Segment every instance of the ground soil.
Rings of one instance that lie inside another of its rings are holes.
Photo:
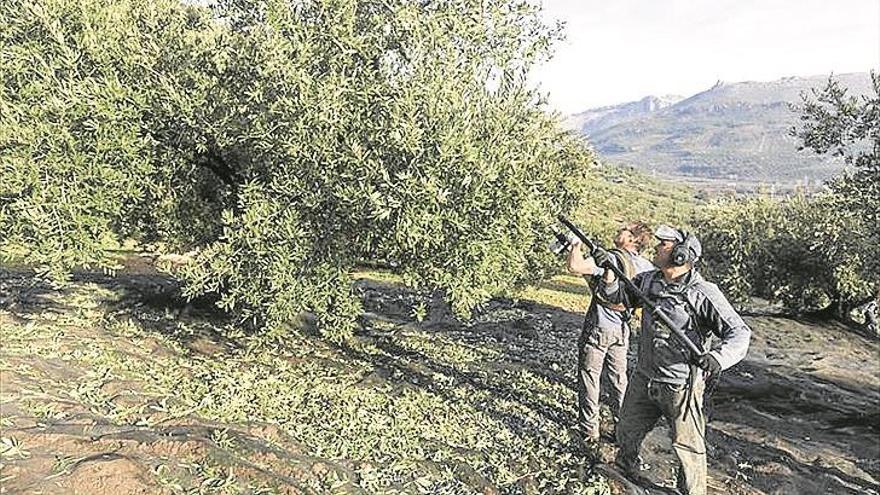
[[[710,494],[867,494],[880,492],[880,358],[877,342],[855,334],[848,327],[834,322],[745,316],[754,332],[748,358],[725,374],[711,398],[711,417],[707,433],[710,483]],[[659,486],[673,486],[675,464],[666,426],[661,424],[646,440],[642,453],[648,469],[642,471],[643,476]]]
[[[754,332],[748,357],[726,373],[711,398],[712,410],[707,436],[711,494],[880,494],[880,345],[837,323],[762,316],[745,318]],[[144,494],[185,492],[175,481],[198,476],[202,485],[196,493],[223,493],[224,473],[231,473],[258,486],[272,486],[276,493],[324,493],[309,482],[336,470],[343,479],[351,467],[313,457],[272,425],[254,424],[217,425],[186,418],[159,418],[152,426],[119,427],[71,397],[53,397],[51,389],[34,385],[24,367],[64,382],[89,371],[73,362],[7,354],[4,350],[0,378],[3,440],[14,437],[15,444],[4,444],[0,476],[0,493]],[[442,319],[426,322],[436,331],[472,342],[489,342],[506,348],[518,365],[541,371],[571,387],[572,411],[553,412],[561,423],[573,420],[575,345],[582,315],[531,301],[496,301],[494,310],[517,310],[521,316],[509,321],[462,326]],[[0,272],[0,324],[7,327],[27,325],[29,311],[58,318],[80,309],[62,305],[46,306],[42,293],[51,291],[26,282],[27,274]],[[676,468],[666,426],[661,424],[649,435],[643,447],[645,481],[654,485],[644,493],[669,493]],[[361,287],[367,314],[389,319],[410,317],[411,307],[387,301],[405,301],[400,289],[388,285],[364,283]],[[119,284],[121,276],[126,286],[150,286],[152,293],[175,290],[174,284],[160,277],[121,274],[114,277],[97,276],[78,283]],[[108,380],[100,391],[118,406],[149,393],[133,384]],[[207,334],[187,343],[202,352],[213,352],[229,344]],[[233,455],[218,439],[218,431],[248,448]],[[70,327],[60,342],[98,330]],[[37,416],[33,413],[34,403],[51,403],[52,409]],[[333,493],[361,493],[357,486],[338,485]],[[195,464],[223,466],[214,472],[193,471]],[[546,355],[555,349],[563,356],[550,367]],[[611,481],[612,493],[628,493],[622,484]],[[135,297],[123,300],[125,304],[144,304]],[[156,343],[156,356],[167,351]],[[388,379],[377,369],[377,381]],[[487,484],[484,493],[496,493]]]

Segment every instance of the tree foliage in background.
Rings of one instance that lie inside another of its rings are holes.
[[[865,251],[866,275],[873,282],[876,292],[880,291],[880,237],[880,73],[871,72],[873,93],[856,97],[847,95],[847,90],[831,77],[826,86],[819,91],[814,91],[812,97],[805,95],[801,115],[802,128],[793,130],[793,134],[803,140],[803,147],[820,154],[842,156],[849,167],[844,173],[829,182],[829,186],[838,202],[837,209],[839,215],[847,217],[860,226],[851,234],[861,239],[867,247],[874,246],[874,251]]]
[[[751,294],[778,302],[795,312],[815,311],[826,307],[842,316],[869,296],[876,285],[876,275],[870,274],[871,262],[865,258],[877,248],[867,244],[865,237],[852,235],[864,227],[856,218],[837,214],[839,199],[829,193],[809,197],[799,194],[782,200],[766,197],[761,197],[733,202],[718,202],[701,211],[698,222],[704,244],[705,262],[714,279],[735,299],[743,303]]]
[[[685,185],[671,183],[655,179],[630,167],[620,166],[607,163],[596,163],[594,175],[573,218],[583,231],[607,246],[611,246],[619,228],[623,225],[636,221],[642,221],[653,227],[662,224],[674,225],[690,230],[694,214],[701,205],[694,190]],[[642,249],[649,259],[654,255],[652,243]]]
[[[742,201],[717,203],[703,212],[699,221],[705,242],[708,266],[733,295],[742,301],[750,294],[781,302],[794,311],[826,309],[837,317],[847,318],[851,309],[875,297],[880,289],[880,144],[880,76],[872,74],[874,94],[860,97],[848,97],[845,90],[832,78],[824,88],[804,97],[801,113],[801,127],[791,132],[803,141],[803,148],[844,157],[849,167],[843,174],[830,181],[827,190],[812,196],[798,195],[780,201],[765,197]]]
[[[512,0],[412,2],[405,0],[224,1],[212,10],[169,0],[85,0],[81,2],[12,0],[0,6],[2,45],[0,111],[0,220],[2,253],[44,266],[58,277],[73,266],[102,263],[107,242],[128,238],[196,252],[195,259],[180,272],[188,296],[218,293],[220,306],[259,326],[275,328],[306,311],[314,314],[325,334],[338,338],[348,332],[360,307],[352,296],[349,272],[360,259],[377,259],[393,264],[413,286],[442,294],[461,316],[489,297],[545,275],[554,262],[544,247],[553,213],[572,210],[582,192],[592,155],[575,137],[560,130],[525,81],[530,65],[546,56],[560,29],[542,24],[539,9],[529,2]]]

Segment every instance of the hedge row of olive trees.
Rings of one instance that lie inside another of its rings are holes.
[[[796,312],[824,310],[839,318],[847,319],[852,309],[880,296],[880,75],[872,74],[873,94],[857,97],[851,96],[833,79],[823,88],[805,96],[800,108],[802,124],[791,132],[803,142],[803,148],[819,153],[842,156],[849,167],[843,174],[829,182],[826,191],[810,196],[801,194],[779,201],[768,198],[755,198],[744,201],[717,203],[706,209],[697,224],[705,239],[708,267],[731,294],[742,300],[751,294],[781,302]]]
[[[560,27],[543,25],[538,8],[526,0],[412,2],[408,0],[228,0],[211,9],[170,0],[11,0],[0,5],[0,79],[0,222],[2,254],[45,267],[59,277],[72,267],[104,263],[107,242],[130,238],[198,253],[180,274],[187,296],[218,293],[220,306],[263,328],[276,328],[304,312],[312,312],[326,335],[337,338],[347,334],[360,307],[351,293],[350,271],[360,259],[378,259],[396,266],[414,287],[440,293],[462,315],[489,297],[545,275],[554,262],[544,248],[547,227],[555,213],[571,211],[581,194],[591,155],[581,142],[558,128],[524,78],[532,64],[547,56]]]

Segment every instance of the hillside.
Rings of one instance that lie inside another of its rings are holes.
[[[800,103],[800,93],[824,86],[828,76],[792,77],[770,82],[719,83],[705,91],[679,101],[666,99],[648,98],[632,103],[586,111],[570,117],[567,123],[586,135],[605,160],[636,167],[647,172],[680,178],[791,184],[807,180],[811,183],[823,180],[841,170],[843,162],[797,151],[797,141],[787,133],[797,122],[797,115],[789,106]],[[869,73],[850,73],[836,76],[851,94],[866,94],[870,87]]]
[[[591,187],[586,191],[578,208],[573,214],[572,219],[586,232],[593,235],[601,242],[610,243],[620,224],[641,220],[653,226],[663,223],[687,226],[700,204],[693,189],[685,185],[651,177],[642,171],[632,168],[603,163],[596,165],[596,180],[591,181]]]
[[[420,297],[384,273],[360,273],[357,289],[366,307],[356,339],[337,347],[313,336],[294,333],[271,344],[235,330],[229,320],[204,307],[184,307],[174,294],[174,283],[134,262],[118,276],[80,273],[63,289],[43,284],[24,271],[0,271],[0,377],[2,392],[0,484],[4,493],[148,495],[153,494],[609,494],[609,482],[590,469],[587,452],[573,440],[575,343],[587,300],[583,280],[562,276],[524,291],[518,301],[495,300],[473,321],[418,323],[411,314]],[[727,372],[715,395],[715,413],[708,429],[710,486],[714,494],[877,494],[880,489],[878,394],[877,345],[835,324],[763,317],[747,318],[756,335],[746,361]],[[642,452],[650,466],[644,476],[661,486],[672,476],[672,454],[663,429],[651,433]],[[612,482],[610,493],[622,493]]]
[[[579,130],[589,135],[596,130],[609,128],[619,123],[638,118],[651,114],[676,103],[684,99],[684,97],[673,95],[668,95],[663,97],[649,96],[637,101],[591,109],[572,115],[566,120],[565,125],[570,128]]]

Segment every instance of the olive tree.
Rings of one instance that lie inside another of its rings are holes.
[[[782,200],[766,197],[735,201],[723,201],[711,205],[702,212],[698,222],[705,248],[707,268],[734,299],[743,302],[753,295],[779,302],[792,311],[798,313],[826,309],[838,316],[844,316],[871,292],[874,283],[869,272],[871,262],[864,257],[871,248],[853,234],[863,227],[855,218],[837,214],[838,198],[832,194],[809,196],[799,194]]]
[[[0,11],[4,23],[0,136],[3,170],[0,186],[0,226],[7,234],[0,242],[2,253],[44,266],[57,275],[76,265],[102,263],[107,242],[128,238],[196,252],[193,261],[178,272],[188,296],[217,293],[219,306],[258,326],[277,329],[304,312],[314,314],[324,334],[339,338],[348,332],[359,309],[349,274],[362,259],[380,259],[397,269],[412,286],[441,294],[461,316],[489,297],[544,275],[552,260],[542,247],[553,214],[572,210],[581,194],[592,155],[580,140],[560,130],[524,77],[532,64],[548,55],[560,27],[544,25],[533,2],[512,0],[411,2],[406,0],[223,1],[211,9],[167,0],[5,2]]]
[[[792,130],[792,134],[802,140],[802,149],[809,149],[817,153],[843,157],[848,166],[844,173],[829,182],[829,187],[836,199],[835,210],[845,221],[854,222],[858,227],[851,232],[851,242],[858,242],[862,246],[860,250],[864,265],[861,275],[869,282],[876,298],[880,298],[880,74],[871,72],[872,93],[859,96],[848,95],[847,90],[831,77],[825,87],[804,95],[801,110],[801,125]],[[867,298],[862,298],[861,303],[866,302]]]

